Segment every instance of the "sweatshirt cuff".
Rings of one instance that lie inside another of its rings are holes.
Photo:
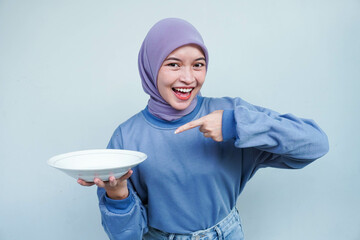
[[[234,113],[234,110],[225,110],[223,111],[222,122],[222,129],[223,141],[225,141],[236,138],[236,125]]]
[[[108,197],[106,193],[105,194],[105,200],[104,198],[105,205],[108,210],[113,213],[120,214],[124,214],[129,212],[134,205],[135,204],[135,200],[131,189],[129,189],[129,195],[127,198],[120,200],[115,200]]]

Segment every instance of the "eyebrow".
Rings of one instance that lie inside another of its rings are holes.
[[[164,60],[165,61],[170,61],[171,60],[180,61],[180,59],[174,57],[170,57]]]
[[[206,59],[203,57],[199,57],[201,58],[198,58],[194,61],[198,61],[203,60],[206,62]]]
[[[170,57],[166,59],[163,61],[168,61],[172,60],[177,61],[182,61],[179,59],[174,57]],[[199,61],[202,60],[206,61],[207,60],[203,57],[202,57],[195,59],[195,61]]]

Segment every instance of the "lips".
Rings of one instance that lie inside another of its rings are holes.
[[[180,87],[178,88],[172,88],[172,89],[174,92],[176,97],[181,100],[186,100],[190,99],[192,91],[195,88],[187,87]]]

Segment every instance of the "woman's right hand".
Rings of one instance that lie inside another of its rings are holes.
[[[116,180],[114,176],[109,176],[109,181],[102,181],[102,180],[98,178],[94,178],[94,182],[87,182],[82,179],[78,179],[78,183],[83,186],[93,186],[94,184],[105,189],[108,197],[112,199],[119,200],[120,200],[124,199],[128,197],[129,193],[127,185],[127,179],[132,175],[133,171],[130,169],[126,174],[117,179]]]

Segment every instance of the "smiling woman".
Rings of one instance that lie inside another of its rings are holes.
[[[117,179],[111,175],[108,182],[95,177],[93,184],[79,178],[78,183],[85,186],[97,185],[103,226],[110,239],[145,239],[149,240],[166,239],[213,239],[240,240],[244,238],[239,214],[236,208],[236,202],[246,184],[259,168],[268,167],[291,169],[302,168],[328,152],[327,136],[314,121],[297,117],[291,114],[280,114],[272,110],[253,105],[239,98],[209,98],[200,96],[199,91],[204,83],[209,61],[208,52],[198,31],[189,23],[181,19],[170,18],[162,20],[154,25],[146,36],[139,53],[139,70],[144,91],[151,96],[146,108],[123,123],[116,129],[108,145],[109,149],[122,149],[140,151],[147,155],[148,159]]]
[[[151,114],[161,119],[172,121],[184,116],[193,111],[197,104],[196,94],[192,93],[192,97],[188,106],[180,110],[173,108],[164,98],[160,93],[158,87],[160,74],[165,73],[163,70],[173,70],[172,81],[174,77],[181,78],[184,82],[174,87],[185,86],[189,81],[187,74],[190,74],[189,68],[190,66],[195,70],[199,68],[205,76],[209,61],[208,51],[199,32],[189,23],[180,19],[170,18],[159,22],[152,27],[146,36],[142,44],[139,54],[138,63],[140,76],[142,80],[142,85],[145,92],[150,95],[150,97],[147,108]],[[191,52],[192,48],[196,48],[200,52]],[[194,61],[197,59],[206,59],[201,62]],[[187,56],[189,50],[192,56]],[[206,64],[204,68],[200,63]],[[167,83],[171,79],[166,79]],[[190,71],[194,73],[199,71]],[[174,73],[178,73],[177,77]]]

